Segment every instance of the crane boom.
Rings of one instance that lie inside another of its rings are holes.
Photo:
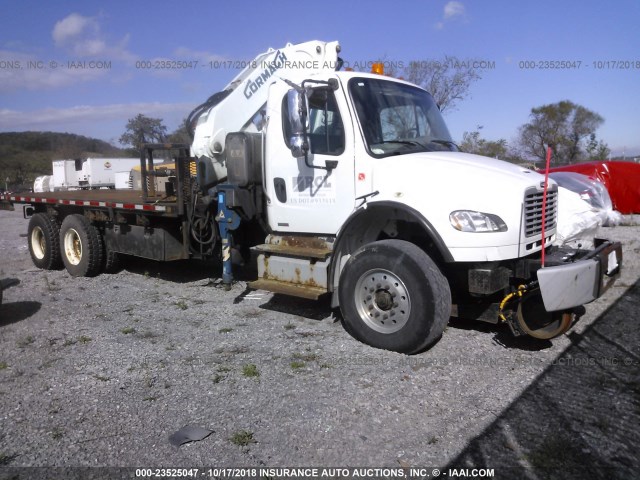
[[[227,133],[239,131],[258,131],[256,124],[260,119],[259,115],[266,103],[270,84],[279,79],[294,79],[311,75],[315,73],[338,70],[340,63],[338,56],[340,49],[338,41],[331,42],[311,41],[299,44],[288,43],[285,47],[276,50],[271,49],[259,55],[225,87],[223,91],[216,94],[192,113],[197,119],[192,146],[192,155],[201,159],[205,157],[209,159],[216,178],[220,180],[226,177],[226,167],[223,155]]]

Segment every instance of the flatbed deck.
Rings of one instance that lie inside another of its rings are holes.
[[[8,194],[0,195],[0,200],[21,204],[40,203],[55,205],[65,205],[88,206],[98,208],[107,208],[127,210],[136,210],[167,215],[178,214],[178,204],[175,196],[167,197],[163,196],[149,197],[147,201],[143,201],[143,192],[138,190],[94,189],[92,190],[74,190],[51,192]]]

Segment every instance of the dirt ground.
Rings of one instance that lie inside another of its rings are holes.
[[[220,272],[213,266],[187,262],[165,264],[130,260],[122,272],[90,278],[73,278],[65,271],[40,271],[30,261],[26,239],[27,222],[20,211],[0,213],[0,278],[18,278],[21,283],[5,291],[0,313],[0,478],[70,477],[135,478],[133,467],[252,468],[304,466],[339,467],[438,468],[443,475],[455,468],[494,468],[496,478],[632,478],[640,471],[638,426],[640,418],[640,352],[637,323],[640,306],[640,226],[604,228],[601,235],[624,242],[624,270],[616,285],[592,305],[568,333],[547,342],[513,338],[506,326],[452,320],[438,343],[422,354],[410,357],[369,347],[352,339],[334,319],[329,305],[247,290],[241,280],[229,292],[219,287]],[[210,430],[208,437],[176,448],[168,438],[187,424]]]

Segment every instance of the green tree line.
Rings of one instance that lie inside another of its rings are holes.
[[[547,147],[552,148],[552,165],[564,165],[587,161],[606,160],[611,152],[607,144],[596,137],[596,131],[605,121],[599,114],[567,100],[532,108],[528,122],[519,127],[517,138],[510,145],[505,139],[489,140],[482,137],[480,131],[483,127],[479,126],[473,131],[464,133],[460,147],[462,151],[519,163],[529,162],[541,162],[545,160]]]
[[[69,159],[87,157],[105,157],[128,156],[128,152],[101,140],[69,133],[43,132],[27,131],[29,132],[10,132],[0,133],[0,185],[3,189],[6,183],[10,189],[25,188],[30,188],[35,178],[40,175],[51,174],[52,170],[51,161],[58,159]]]

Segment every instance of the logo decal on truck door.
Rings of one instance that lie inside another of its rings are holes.
[[[289,203],[295,204],[336,203],[336,194],[334,184],[327,175],[313,176],[308,176],[301,175],[291,178],[292,195]]]

